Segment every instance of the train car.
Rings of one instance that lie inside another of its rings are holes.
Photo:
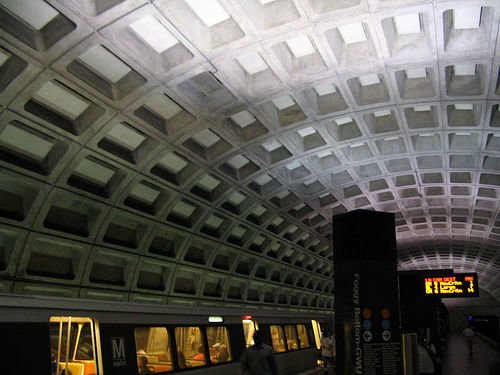
[[[287,375],[314,368],[317,364],[317,349],[321,330],[328,327],[332,316],[326,314],[260,310],[242,311],[230,309],[138,305],[125,303],[72,300],[35,297],[0,296],[0,357],[3,365],[10,369],[6,374],[95,375],[175,374],[180,373],[196,375],[239,374],[239,360],[245,348],[253,344],[252,337],[256,329],[262,332],[266,342],[274,348],[279,374]]]

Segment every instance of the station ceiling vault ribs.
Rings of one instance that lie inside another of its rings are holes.
[[[477,271],[481,289],[500,300],[500,166],[499,1],[338,0],[0,0],[0,292],[150,303],[214,306],[266,306],[270,308],[331,310],[334,290],[331,236],[331,216],[358,208],[396,213],[399,270],[452,268],[457,272]]]

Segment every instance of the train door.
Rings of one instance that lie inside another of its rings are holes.
[[[50,318],[50,338],[52,370],[52,375],[102,375],[101,354],[100,342],[98,324],[94,319],[87,317],[56,316]]]
[[[246,347],[248,347],[254,344],[253,337],[255,331],[259,329],[258,326],[258,322],[255,320],[250,316],[244,316],[242,320],[243,327],[245,340]]]
[[[321,327],[319,322],[315,320],[312,320],[311,323],[312,323],[313,331],[316,347],[318,349],[320,349],[321,345],[320,343],[321,335]]]

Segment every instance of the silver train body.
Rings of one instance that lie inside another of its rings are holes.
[[[0,358],[4,370],[1,374],[80,375],[134,375],[141,374],[238,375],[240,367],[240,358],[245,348],[251,344],[254,330],[262,331],[266,344],[273,346],[280,375],[289,375],[317,367],[319,337],[321,330],[330,327],[332,316],[313,312],[270,311],[250,309],[246,310],[215,308],[141,305],[117,302],[106,302],[0,295]]]

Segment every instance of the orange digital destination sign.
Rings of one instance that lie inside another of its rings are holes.
[[[425,290],[425,294],[431,296],[437,296],[443,298],[455,298],[478,297],[479,293],[477,273],[454,273],[447,275],[433,276],[425,277],[423,278]]]

